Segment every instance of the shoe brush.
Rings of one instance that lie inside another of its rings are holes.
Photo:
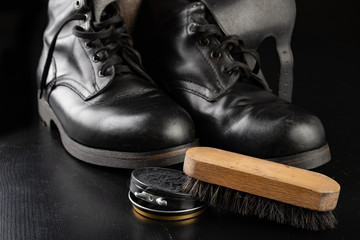
[[[214,148],[200,147],[194,147],[187,151],[184,162],[183,171],[188,177],[183,186],[183,191],[199,199],[210,206],[222,208],[245,215],[251,215],[285,224],[289,224],[295,227],[313,230],[322,230],[335,228],[337,221],[332,211],[336,207],[340,191],[340,185],[329,177],[315,172],[243,155]]]

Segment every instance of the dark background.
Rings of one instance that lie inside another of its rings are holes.
[[[134,213],[127,198],[128,181],[131,171],[127,170],[102,168],[83,163],[71,157],[63,148],[56,132],[50,132],[39,124],[36,103],[36,82],[35,73],[42,45],[42,34],[47,22],[46,15],[47,1],[42,0],[32,1],[20,0],[16,1],[2,1],[0,9],[0,140],[0,239],[182,239],[357,239],[360,215],[360,156],[359,152],[360,120],[359,113],[360,95],[358,70],[359,66],[360,18],[358,14],[357,0],[297,0],[297,17],[292,44],[295,62],[295,80],[293,102],[310,110],[320,118],[325,126],[332,156],[332,162],[314,170],[334,178],[342,187],[339,202],[335,212],[339,221],[337,229],[331,231],[311,232],[213,209],[209,209],[205,214],[189,222],[171,223],[143,219]],[[264,70],[274,89],[278,65],[274,64],[268,56],[271,51],[266,48],[274,43],[269,40],[261,48]]]

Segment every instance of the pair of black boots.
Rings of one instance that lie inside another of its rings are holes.
[[[123,168],[135,168],[151,166],[164,166],[182,162],[186,150],[193,146],[206,145],[308,169],[320,166],[331,159],[323,127],[319,119],[307,111],[279,98],[270,92],[266,81],[257,74],[260,70],[256,51],[244,48],[240,38],[234,35],[225,36],[204,4],[188,0],[167,1],[163,0],[147,0],[133,32],[136,46],[144,57],[145,72],[139,52],[134,49],[132,38],[124,25],[124,20],[116,2],[109,0],[49,0],[49,22],[44,34],[44,46],[38,69],[39,93],[38,99],[40,116],[49,127],[53,122],[59,130],[63,144],[70,154],[81,160],[98,165]],[[245,55],[255,60],[252,65],[247,61]]]

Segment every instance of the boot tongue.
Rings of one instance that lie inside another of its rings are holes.
[[[106,7],[111,3],[116,2],[116,0],[95,0],[94,3],[94,10],[95,20],[98,22],[100,22],[102,15]]]

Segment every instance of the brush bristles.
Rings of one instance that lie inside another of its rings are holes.
[[[295,227],[312,230],[323,230],[336,228],[337,220],[331,211],[327,212],[320,212],[294,206],[273,200],[242,192],[197,180],[189,177],[185,182],[183,186],[183,191],[189,194],[212,207],[217,207],[239,213],[243,215],[253,215],[262,219],[263,218],[283,224],[289,224]]]

